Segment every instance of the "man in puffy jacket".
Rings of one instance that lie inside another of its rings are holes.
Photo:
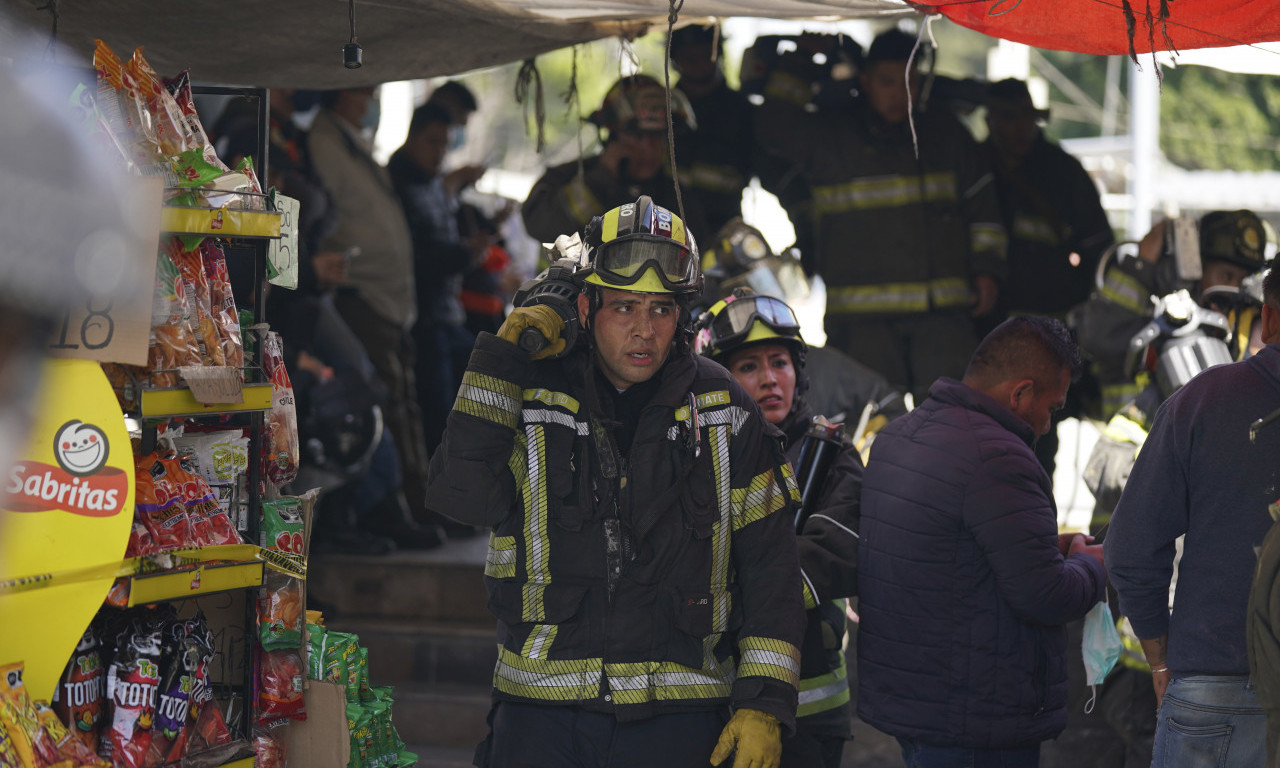
[[[858,717],[899,740],[907,767],[951,765],[1038,766],[1040,743],[1059,734],[1065,726],[1067,685],[1065,623],[1082,617],[1103,597],[1106,578],[1099,545],[1087,545],[1084,535],[1059,535],[1049,478],[1036,459],[1031,445],[1049,429],[1052,412],[1061,407],[1081,361],[1064,325],[1050,317],[1022,316],[1007,320],[987,335],[973,355],[963,380],[938,379],[920,407],[886,426],[873,445],[863,482],[859,562]]]
[[[777,439],[780,435],[726,370],[689,350],[689,307],[701,287],[697,250],[679,217],[643,198],[607,212],[588,232],[589,257],[576,307],[584,342],[567,349],[572,332],[548,304],[516,308],[496,335],[481,333],[431,469],[428,505],[462,522],[493,526],[485,574],[490,607],[498,619],[499,656],[495,670],[491,736],[477,753],[477,766],[705,768],[735,752],[734,768],[777,768],[783,730],[794,731],[801,638],[804,634],[803,597],[792,522],[798,491]],[[528,328],[536,328],[549,343],[532,358],[517,342]]]

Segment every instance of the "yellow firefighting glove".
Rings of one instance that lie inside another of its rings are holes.
[[[737,752],[732,768],[778,768],[781,755],[781,726],[774,716],[753,709],[738,709],[723,730],[710,759],[711,765],[719,765],[733,752]]]
[[[503,323],[497,334],[501,338],[518,346],[530,353],[531,359],[538,360],[564,352],[566,342],[561,336],[564,326],[564,322],[556,311],[549,306],[541,304],[532,306],[515,308]],[[531,328],[539,332],[546,342],[543,348],[530,352],[527,336],[525,345],[520,342],[526,330]]]

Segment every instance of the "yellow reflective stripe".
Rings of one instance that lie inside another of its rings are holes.
[[[767,81],[764,91],[764,97],[778,99],[803,107],[810,99],[812,95],[812,89],[809,82],[790,73],[780,70],[774,70]]]
[[[484,574],[492,578],[514,578],[516,574],[517,551],[515,536],[498,536],[491,532],[489,539],[489,547],[486,559]]]
[[[934,306],[941,308],[945,307],[968,306],[972,299],[969,283],[965,278],[952,277],[954,278],[941,278],[930,281],[929,286],[930,293]]]
[[[518,423],[521,407],[519,396],[520,390],[516,385],[499,378],[467,371],[464,375],[454,406],[455,410],[514,429]]]
[[[1012,236],[1023,240],[1037,242],[1050,245],[1059,245],[1061,240],[1057,231],[1047,220],[1039,216],[1023,213],[1017,213],[1014,218],[1012,225]]]
[[[758,521],[785,507],[788,497],[781,491],[774,469],[770,468],[752,478],[747,488],[731,488],[732,523],[734,532],[752,523]]]
[[[1103,405],[1104,414],[1113,414],[1137,396],[1144,386],[1133,382],[1126,383],[1105,385],[1101,388]]]
[[[925,283],[888,283],[866,286],[840,286],[827,289],[827,311],[835,313],[926,312],[929,308],[929,285]]]
[[[766,637],[745,637],[740,640],[739,646],[741,654],[737,672],[739,677],[761,676],[779,680],[797,687],[800,667],[800,653],[796,647],[784,641]]]
[[[799,687],[797,717],[805,717],[838,707],[850,701],[850,694],[844,653],[838,654],[839,667],[828,674],[800,680]]]
[[[508,459],[508,467],[512,474],[517,488],[521,489],[523,494],[528,477],[528,468],[526,446],[527,442],[524,433],[517,431],[513,443],[513,450]]]
[[[566,393],[550,391],[544,388],[522,390],[523,402],[540,402],[546,405],[562,408],[571,414],[577,414],[580,406],[578,401]]]
[[[819,216],[855,210],[868,210],[911,206],[925,202],[952,201],[956,199],[955,178],[953,173],[944,171],[917,175],[895,175],[863,178],[840,184],[828,185],[813,185],[811,189],[815,214]]]
[[[549,568],[548,506],[546,484],[546,461],[545,428],[538,424],[525,425],[527,441],[528,480],[524,488],[525,516],[524,538],[526,545],[525,572],[526,582],[523,586],[522,621],[536,623],[545,620],[544,592],[551,579]]]
[[[995,253],[1002,259],[1006,256],[1008,241],[1007,233],[1001,225],[993,223],[979,222],[970,225],[970,244],[972,252],[976,254]]]
[[[1103,431],[1103,436],[1118,442],[1126,442],[1135,445],[1135,456],[1137,451],[1144,443],[1148,433],[1142,426],[1133,420],[1121,414],[1116,414],[1109,421]]]
[[[802,581],[802,591],[805,609],[809,610],[817,607],[818,603],[817,599],[807,578]]]
[[[1136,314],[1147,314],[1151,308],[1151,294],[1142,283],[1130,275],[1116,268],[1112,268],[1106,272],[1103,284],[1099,291],[1100,296]]]
[[[588,187],[583,177],[575,176],[563,189],[563,195],[565,207],[571,218],[579,225],[585,225],[603,207]],[[616,236],[616,225],[617,221],[615,215],[614,222],[614,236]]]
[[[781,465],[781,470],[788,493],[791,499],[795,503],[801,503],[802,499],[801,494],[790,463],[785,463]]]
[[[608,663],[604,666],[614,704],[640,704],[653,701],[726,699],[730,694],[733,676],[731,659],[713,664],[709,670],[697,670],[671,662]]]
[[[687,175],[688,183],[697,188],[723,193],[731,193],[740,191],[745,185],[745,180],[740,172],[732,165],[714,164],[697,162],[693,164],[690,168],[681,170],[682,181]]]
[[[732,494],[730,477],[729,442],[730,427],[726,426],[715,426],[708,430],[712,459],[713,483],[716,490],[718,520],[713,524],[711,542],[711,566],[709,582],[709,590],[712,596],[712,636],[708,638],[704,649],[705,655],[710,663],[711,652],[721,633],[727,628],[731,607],[731,598],[729,588],[731,544],[731,535],[735,529],[732,524]]]
[[[495,667],[494,687],[504,693],[525,698],[554,701],[575,701],[593,699],[599,695],[602,665],[601,658],[563,660],[527,659],[499,645],[499,657]]]
[[[727,390],[718,390],[701,394],[696,397],[696,401],[698,409],[706,409],[714,406],[727,405],[731,404],[731,398]],[[675,410],[675,419],[678,421],[687,421],[690,417],[689,407],[687,405]]]
[[[521,657],[528,659],[546,659],[549,653],[558,631],[558,626],[541,624],[534,626],[522,648]]]

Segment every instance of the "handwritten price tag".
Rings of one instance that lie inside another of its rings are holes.
[[[270,191],[273,208],[281,213],[280,238],[272,240],[268,255],[268,283],[289,289],[296,289],[298,284],[298,233],[299,201],[278,193],[274,188]]]
[[[191,391],[193,397],[198,401],[205,404],[240,404],[244,402],[240,369],[217,366],[183,366],[178,369],[182,378]]]

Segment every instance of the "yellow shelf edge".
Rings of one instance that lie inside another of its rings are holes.
[[[270,410],[272,402],[272,385],[268,383],[243,384],[243,403],[236,404],[222,403],[205,404],[196,400],[188,388],[166,389],[145,389],[141,390],[140,405],[141,415],[145,418],[152,418],[193,415],[197,416],[226,413],[260,411]]]
[[[264,563],[259,562],[219,565],[204,565],[188,570],[130,577],[128,607],[191,597],[244,588],[262,586]]]
[[[161,229],[164,233],[229,237],[280,238],[281,216],[279,212],[165,206],[161,212]]]

